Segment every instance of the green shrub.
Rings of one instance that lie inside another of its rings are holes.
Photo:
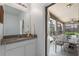
[[[79,33],[77,32],[66,32],[63,34],[68,35],[79,35]]]

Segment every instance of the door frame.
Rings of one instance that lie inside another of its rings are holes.
[[[55,4],[56,3],[53,3],[49,4],[49,5],[45,7],[45,56],[49,55],[47,53],[47,22],[48,18],[47,20],[48,16],[48,12],[47,12],[49,7]]]

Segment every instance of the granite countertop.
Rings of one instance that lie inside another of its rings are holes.
[[[36,34],[35,36],[31,37],[14,37],[10,38],[12,37],[8,38],[5,38],[1,40],[1,45],[9,44],[22,41],[27,40],[34,40],[32,39],[37,38]]]

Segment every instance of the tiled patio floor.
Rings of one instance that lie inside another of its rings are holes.
[[[47,55],[52,56],[78,56],[78,53],[76,49],[74,50],[76,51],[70,52],[69,49],[66,49],[66,50],[62,47],[61,49],[61,46],[57,46],[57,50],[56,51],[58,52],[55,52],[55,46],[53,42],[51,43],[50,44],[49,54]]]

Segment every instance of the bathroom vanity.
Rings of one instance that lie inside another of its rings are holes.
[[[0,36],[1,40],[0,38],[0,56],[35,56],[36,54],[36,45],[37,35],[34,34],[30,37],[27,36],[28,33],[31,33],[30,21],[29,8],[26,8],[26,11],[23,11],[10,6],[8,5],[10,4],[6,5],[5,4],[3,5],[4,11],[3,26],[4,27],[1,27],[1,24],[0,27],[0,32],[3,32],[1,33],[0,34],[2,35],[2,39]],[[2,31],[1,29],[2,28]]]
[[[36,52],[36,38],[26,39],[28,38],[20,38],[16,40],[18,40],[18,42],[17,42],[12,43],[14,42],[10,43],[12,42],[9,43],[0,45],[0,55],[5,56],[35,56],[36,54],[35,50]],[[11,40],[13,40],[12,38]],[[14,40],[15,40],[15,39],[14,38]],[[19,41],[20,40],[22,41]]]

